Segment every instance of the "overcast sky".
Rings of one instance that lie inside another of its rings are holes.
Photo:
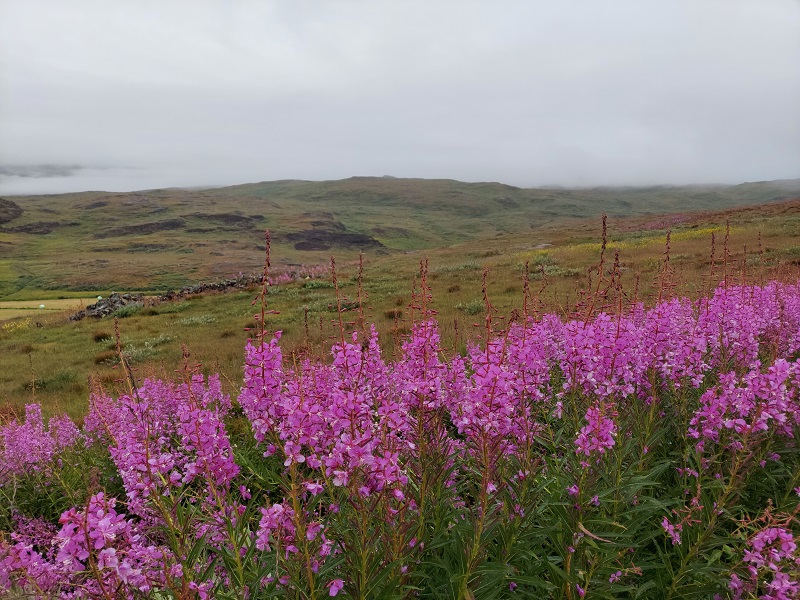
[[[103,189],[120,191],[167,186],[217,185],[276,179],[333,179],[368,174],[500,182],[522,186],[737,182],[800,177],[800,0],[507,0],[219,1],[0,0],[0,194],[35,193]]]

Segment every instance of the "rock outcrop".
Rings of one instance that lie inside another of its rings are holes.
[[[107,298],[101,299],[96,303],[88,306],[83,310],[70,316],[70,321],[79,321],[86,317],[101,318],[111,315],[119,309],[134,303],[143,303],[144,299],[143,295],[139,294],[123,294],[113,293]]]
[[[191,295],[215,291],[225,291],[231,289],[245,289],[261,285],[262,279],[262,275],[241,275],[237,277],[211,283],[202,283],[185,287],[178,291],[171,290],[165,294],[159,297],[159,300],[166,301],[176,300]]]

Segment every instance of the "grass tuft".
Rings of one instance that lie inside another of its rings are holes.
[[[207,314],[202,314],[200,315],[196,315],[190,316],[180,319],[179,324],[187,326],[204,325],[216,323],[217,319],[213,315]]]
[[[139,313],[143,306],[142,303],[135,302],[122,307],[113,312],[112,316],[119,318],[127,318]]]
[[[459,303],[454,307],[458,310],[463,312],[468,315],[472,316],[480,314],[484,311],[484,304],[482,300],[478,299],[474,299],[465,303]]]

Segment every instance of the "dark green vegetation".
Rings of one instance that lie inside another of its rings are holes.
[[[618,250],[621,278],[630,296],[653,302],[664,257],[667,229],[671,230],[672,293],[696,296],[724,276],[726,224],[728,220],[728,278],[750,282],[766,277],[797,278],[800,262],[800,200],[780,200],[800,197],[800,182],[755,183],[729,187],[574,190],[524,190],[501,185],[440,181],[355,178],[338,182],[276,182],[202,191],[163,190],[130,194],[90,193],[10,198],[0,205],[0,215],[17,215],[0,225],[0,302],[108,295],[111,289],[155,294],[193,282],[215,281],[241,272],[258,273],[263,268],[264,228],[271,229],[273,274],[299,263],[322,265],[323,271],[335,255],[346,326],[358,322],[358,253],[365,253],[362,284],[364,320],[375,323],[387,349],[409,329],[412,286],[422,258],[429,258],[428,280],[446,348],[462,348],[486,313],[481,284],[485,268],[488,298],[499,316],[523,307],[523,271],[528,262],[530,274],[529,305],[570,313],[588,286],[587,268],[597,266],[601,247],[601,212],[609,213],[605,269],[611,269]],[[50,415],[65,409],[74,418],[86,413],[90,378],[111,389],[121,382],[112,319],[69,322],[66,314],[45,313],[5,321],[0,309],[0,412],[18,412],[35,397]],[[150,302],[119,315],[121,345],[139,378],[168,375],[182,364],[182,343],[207,372],[222,373],[228,393],[241,385],[244,340],[254,335],[257,290],[191,296],[180,302]],[[268,329],[284,331],[282,345],[286,353],[325,354],[338,330],[335,291],[329,277],[282,284],[270,287]],[[715,237],[715,261],[711,266],[711,236]],[[302,250],[310,244],[329,249]]]

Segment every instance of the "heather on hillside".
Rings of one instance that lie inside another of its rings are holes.
[[[618,310],[597,312],[589,305],[582,317],[569,320],[521,311],[500,322],[488,311],[483,338],[458,354],[442,349],[423,281],[416,320],[398,355],[388,360],[369,327],[341,333],[329,361],[283,357],[279,334],[253,339],[245,349],[244,386],[235,401],[223,394],[217,376],[202,377],[189,363],[176,381],[130,381],[130,393],[114,398],[97,389],[82,427],[62,417],[45,424],[38,406],[31,405],[24,420],[0,428],[0,588],[18,597],[63,598],[525,598],[800,598],[800,461],[795,443],[800,430],[800,284],[724,285],[699,300],[665,298],[651,308],[619,298]]]

